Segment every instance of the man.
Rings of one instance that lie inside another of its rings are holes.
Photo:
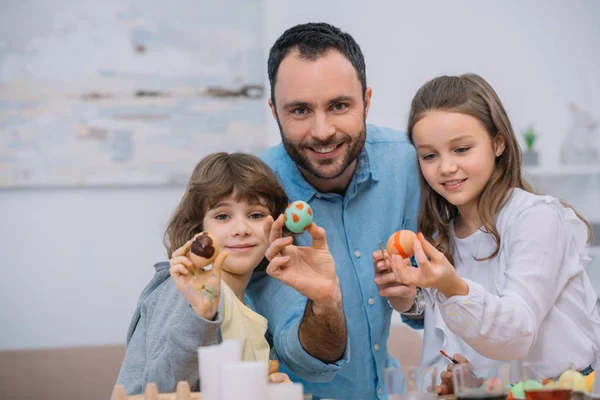
[[[364,57],[359,46],[350,35],[326,23],[309,23],[290,28],[278,39],[270,50],[268,69],[271,90],[270,107],[280,129],[282,143],[266,151],[262,156],[278,176],[291,200],[304,200],[312,206],[315,223],[326,230],[327,244],[335,262],[331,270],[316,268],[295,277],[304,278],[303,282],[287,282],[291,287],[269,277],[257,278],[250,283],[249,294],[256,310],[269,320],[269,330],[275,351],[293,380],[302,382],[314,398],[369,399],[386,398],[384,368],[392,366],[387,347],[392,307],[401,312],[413,312],[416,304],[416,288],[396,284],[391,271],[374,269],[372,256],[394,231],[401,229],[415,230],[418,204],[418,174],[415,151],[401,132],[365,124],[373,91],[367,87]],[[312,240],[323,242],[316,229],[295,239],[297,246],[309,246]],[[322,290],[309,290],[310,279],[323,283]]]

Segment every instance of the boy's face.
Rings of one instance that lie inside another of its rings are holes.
[[[264,257],[268,246],[263,229],[265,218],[271,214],[268,208],[262,204],[252,204],[245,200],[237,200],[233,195],[222,200],[214,207],[207,211],[203,221],[203,230],[211,232],[217,239],[220,251],[226,251],[228,255],[221,269],[229,274],[239,276],[250,275]]]

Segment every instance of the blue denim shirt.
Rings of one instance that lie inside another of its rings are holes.
[[[419,190],[416,156],[414,148],[402,132],[368,125],[366,143],[358,159],[357,169],[344,195],[317,192],[304,178],[281,144],[267,150],[261,157],[274,170],[291,201],[304,200],[312,206],[315,222],[326,230],[329,247],[334,259],[341,287],[348,332],[348,344],[343,358],[336,363],[326,364],[307,354],[299,342],[298,330],[307,300],[295,290],[272,278],[264,275],[254,277],[247,290],[250,305],[269,321],[269,331],[276,353],[282,364],[282,371],[289,373],[292,380],[302,382],[307,393],[312,393],[316,398],[323,397],[342,399],[369,399],[386,398],[384,368],[398,363],[388,355],[387,346],[392,310],[385,297],[380,297],[374,280],[373,251],[395,231],[401,229],[416,230]],[[296,240],[297,245],[310,245],[311,239],[307,232]],[[420,320],[417,327],[423,327]]]

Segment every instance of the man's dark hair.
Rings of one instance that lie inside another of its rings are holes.
[[[270,51],[268,61],[268,74],[271,90],[271,100],[275,102],[274,92],[277,72],[282,61],[292,50],[297,49],[301,58],[310,61],[314,61],[323,56],[331,49],[337,50],[349,60],[354,67],[361,85],[364,99],[366,87],[366,69],[364,57],[359,46],[350,34],[344,32],[332,25],[325,23],[308,23],[295,26],[285,31],[275,42]]]

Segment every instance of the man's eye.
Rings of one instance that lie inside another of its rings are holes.
[[[305,108],[297,108],[292,111],[292,112],[297,115],[305,115],[307,113],[307,109]]]
[[[332,107],[334,111],[342,111],[348,108],[348,105],[345,103],[337,103],[332,106],[334,107]]]

